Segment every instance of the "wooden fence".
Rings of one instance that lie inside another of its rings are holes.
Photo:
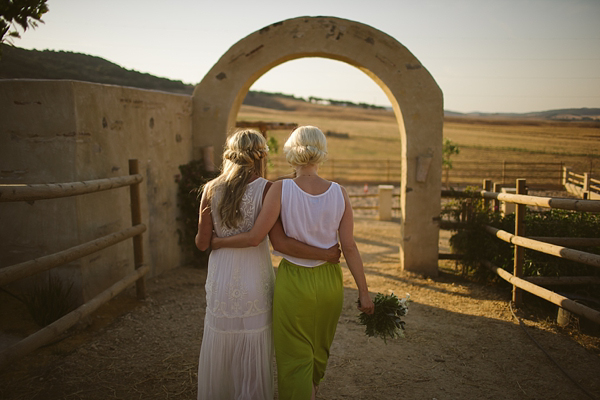
[[[447,172],[449,175],[449,181],[453,184],[459,186],[479,185],[482,179],[486,178],[505,186],[513,183],[517,179],[521,178],[526,179],[530,187],[542,187],[548,189],[561,187],[563,183],[564,163],[560,162],[512,162],[508,161],[496,162],[483,162],[453,161],[452,168],[448,171],[444,171],[444,181]]]
[[[594,178],[591,174],[587,173],[580,174],[573,172],[569,167],[564,167],[563,178],[563,186],[567,191],[584,199],[596,200],[600,200],[600,180]]]
[[[342,183],[361,183],[384,184],[401,181],[401,160],[383,159],[329,159],[319,168],[319,175],[326,179]],[[283,158],[275,158],[270,161],[267,172],[269,179],[275,179],[284,175],[290,174],[292,170],[288,163]]]
[[[141,219],[139,184],[144,180],[139,173],[137,160],[129,160],[129,176],[80,182],[56,184],[0,185],[0,202],[34,201],[79,195],[130,186],[132,227],[119,231],[63,251],[0,269],[0,286],[22,279],[67,263],[83,257],[133,237],[134,260],[135,270],[95,297],[59,319],[1,352],[0,357],[0,368],[36,349],[51,342],[62,333],[90,314],[135,282],[137,295],[141,299],[145,298],[145,288],[144,275],[149,271],[148,266],[144,265],[143,254],[142,233],[147,230]]]
[[[387,221],[391,220],[394,211],[400,211],[400,206],[394,206],[394,200],[399,198],[401,194],[394,194],[393,191],[394,187],[391,185],[379,185],[377,194],[373,193],[355,194],[349,193],[348,196],[351,199],[353,210],[377,210],[379,220]],[[371,201],[365,201],[365,200],[374,199]]]
[[[564,162],[547,163],[531,162],[483,162],[453,161],[453,168],[443,171],[442,181],[456,186],[462,186],[479,185],[482,179],[486,177],[504,185],[514,182],[518,178],[527,179],[529,187],[542,187],[548,189],[562,187],[564,179]],[[320,175],[327,179],[345,183],[397,184],[401,180],[402,162],[397,159],[328,159],[320,169]],[[270,160],[268,168],[268,179],[275,179],[292,172],[291,168],[283,158],[278,157]]]
[[[474,194],[447,191],[443,192],[444,197],[466,197],[471,196],[483,198],[485,202],[495,201],[494,208],[498,207],[497,202],[516,203],[515,228],[515,234],[500,230],[490,226],[485,227],[487,232],[499,239],[514,245],[514,264],[512,273],[493,265],[488,261],[482,262],[485,266],[513,285],[513,302],[518,306],[522,301],[522,289],[545,300],[557,305],[563,309],[584,317],[596,323],[600,323],[600,312],[576,302],[566,297],[539,286],[538,284],[553,285],[600,284],[600,278],[595,276],[587,277],[523,277],[524,249],[529,249],[547,254],[600,268],[600,255],[572,249],[564,246],[600,246],[600,238],[540,238],[526,237],[524,219],[527,205],[545,208],[569,210],[583,212],[600,212],[600,201],[571,199],[531,196],[527,195],[526,179],[516,179],[516,194],[499,193],[490,190],[493,185],[491,180],[484,180],[484,190]]]

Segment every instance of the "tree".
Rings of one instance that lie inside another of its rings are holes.
[[[42,16],[48,11],[47,0],[2,0],[0,3],[0,44],[5,43],[12,44],[11,39],[21,37],[16,26],[20,26],[24,32],[29,28],[36,28],[39,22],[43,23]],[[1,55],[1,46],[0,48],[0,57]]]
[[[449,172],[453,165],[452,166],[451,156],[459,154],[460,150],[458,146],[453,142],[449,139],[445,138],[443,144],[443,162],[442,166],[445,171],[445,180],[446,188],[450,187],[449,186]]]

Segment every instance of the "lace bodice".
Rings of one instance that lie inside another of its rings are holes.
[[[209,269],[205,286],[207,295],[207,313],[218,319],[246,318],[245,329],[249,329],[247,318],[260,316],[266,314],[270,315],[274,282],[274,273],[269,252],[268,241],[266,237],[257,247],[239,248],[222,248],[211,252],[209,260]],[[267,182],[264,178],[259,178],[249,184],[243,196],[240,208],[242,219],[238,227],[232,229],[222,225],[218,211],[218,205],[223,193],[218,190],[213,197],[211,208],[214,229],[217,235],[221,237],[230,236],[251,230],[262,207],[262,201],[264,189]],[[215,320],[215,325],[210,328],[220,331],[236,330]]]
[[[263,178],[259,178],[248,184],[242,199],[240,210],[242,214],[242,219],[237,228],[229,228],[223,225],[218,212],[218,206],[221,200],[223,194],[222,192],[223,188],[218,189],[212,199],[211,208],[213,223],[215,231],[219,237],[225,237],[230,236],[251,230],[252,226],[262,207],[262,196],[267,180]]]

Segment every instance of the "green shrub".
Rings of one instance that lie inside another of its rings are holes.
[[[463,208],[469,210],[469,217],[459,229],[452,235],[450,242],[453,252],[465,255],[461,262],[464,273],[480,281],[497,283],[509,290],[513,287],[479,262],[485,260],[512,273],[514,269],[514,246],[501,240],[485,231],[484,226],[489,225],[514,234],[515,214],[505,215],[484,209],[482,199],[470,198],[449,203],[444,212],[457,219]],[[597,237],[600,229],[600,214],[560,210],[538,211],[527,209],[525,216],[525,236],[550,237]],[[596,267],[564,259],[529,249],[524,250],[523,276],[546,276],[550,277],[569,276],[600,276],[600,270]],[[598,285],[588,284],[584,285],[554,285],[547,287],[553,291],[595,309],[600,305],[598,294]],[[524,292],[527,298],[524,302],[532,312],[545,318],[556,314],[556,306],[542,299]],[[579,319],[577,323],[579,328],[590,332],[594,335],[598,333],[597,325],[588,326],[584,319]],[[575,249],[600,255],[600,247],[584,247]]]
[[[466,204],[470,214],[463,228],[457,230],[450,239],[450,244],[454,253],[463,254],[464,258],[460,262],[467,272],[483,280],[495,279],[496,275],[479,264],[481,260],[488,260],[493,264],[512,273],[514,262],[514,252],[513,245],[505,242],[486,232],[484,226],[489,225],[514,234],[515,214],[509,214],[504,216],[498,212],[490,211],[483,208],[483,199],[472,198],[459,201],[461,207],[457,207],[455,202],[446,212],[452,214],[456,219],[458,208],[462,208],[462,204]],[[560,237],[596,237],[600,228],[600,214],[552,209],[548,211],[537,211],[527,210],[525,217],[525,236]],[[525,249],[523,276],[600,276],[600,271],[592,266],[556,257],[533,250]],[[600,254],[600,247],[585,247],[577,250]]]
[[[183,224],[183,229],[178,230],[180,238],[180,244],[184,250],[192,255],[192,265],[199,267],[206,267],[208,264],[208,257],[210,253],[210,249],[206,251],[199,251],[195,245],[195,238],[198,226],[199,208],[202,191],[202,187],[209,181],[215,178],[219,175],[219,171],[206,171],[203,160],[193,160],[187,164],[179,166],[180,174],[178,181],[178,204],[180,211],[180,217],[178,218]],[[275,137],[268,138],[269,154],[274,155],[278,153],[279,149],[279,144]]]
[[[202,189],[203,185],[218,175],[218,172],[210,172],[205,170],[203,160],[195,160],[183,165],[179,166],[180,174],[178,182],[178,204],[180,211],[180,215],[179,220],[183,223],[183,228],[178,230],[180,238],[180,244],[185,252],[191,253],[192,259],[191,264],[198,267],[207,267],[209,251],[200,251],[195,245],[195,238],[198,226],[199,208]]]

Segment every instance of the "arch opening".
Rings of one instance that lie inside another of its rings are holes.
[[[265,133],[267,128],[269,138],[282,146],[294,125],[316,125],[327,135],[329,154],[327,161],[321,166],[322,177],[355,186],[360,182],[360,191],[367,185],[376,190],[378,184],[394,184],[399,189],[401,144],[397,121],[384,91],[363,71],[341,61],[311,57],[287,61],[269,70],[251,85],[247,96],[241,95],[243,102],[238,112],[232,111],[236,126],[253,126]],[[293,172],[280,150],[277,154],[271,154],[267,177],[272,180]],[[378,215],[376,210],[358,211],[359,215]],[[336,91],[334,95],[328,82],[335,79]],[[282,99],[273,99],[271,95],[282,93]],[[365,98],[378,99],[372,103],[366,102]],[[338,102],[348,102],[343,107]],[[268,107],[264,108],[245,107],[249,106]]]
[[[246,96],[252,87],[259,79],[263,77],[276,67],[292,61],[309,58],[317,58],[337,61],[353,67],[365,74],[373,82],[381,89],[390,103],[398,121],[399,125],[403,126],[401,113],[398,105],[391,91],[381,79],[367,68],[360,65],[356,65],[350,59],[344,59],[327,54],[308,54],[304,55],[298,55],[292,58],[276,60],[273,64],[258,71],[254,74],[249,79],[240,89],[236,96],[228,118],[228,132],[235,126],[236,117]]]
[[[301,17],[276,23],[243,38],[226,52],[195,89],[193,97],[193,140],[195,157],[199,157],[204,146],[212,146],[216,149],[222,149],[228,130],[234,127],[241,105],[251,86],[269,70],[285,62],[306,57],[318,57],[340,61],[358,68],[373,80],[387,95],[397,119],[401,142],[402,175],[400,184],[401,192],[401,220],[400,267],[404,270],[430,275],[437,275],[441,178],[443,110],[443,100],[441,91],[429,73],[407,49],[388,35],[364,24],[332,17]],[[215,159],[221,159],[218,150]]]

